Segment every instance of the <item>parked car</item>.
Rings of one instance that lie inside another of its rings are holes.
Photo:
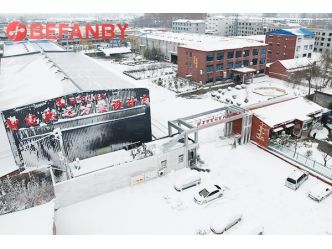
[[[308,194],[309,197],[314,200],[318,202],[319,202],[328,197],[332,192],[332,187],[326,184],[317,184]]]
[[[194,197],[194,201],[199,204],[204,204],[216,199],[222,197],[225,190],[225,189],[217,185],[212,185],[212,186],[205,188],[199,191],[197,195]]]
[[[186,189],[200,184],[201,182],[201,178],[198,172],[191,170],[191,171],[178,178],[174,184],[174,188],[178,191],[181,191]]]
[[[294,170],[290,176],[288,177],[287,178],[285,182],[285,186],[294,190],[297,190],[308,178],[309,173],[305,171],[301,170]]]
[[[210,225],[210,229],[213,233],[218,234],[222,234],[238,223],[242,220],[242,214],[236,214],[226,218],[225,217],[221,217],[221,219],[216,218],[213,224]]]

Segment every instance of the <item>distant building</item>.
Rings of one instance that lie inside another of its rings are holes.
[[[217,40],[217,39],[199,43],[191,43],[184,45],[180,45],[178,48],[178,76],[190,79],[198,83],[203,84],[222,81],[228,79],[232,79],[236,78],[240,79],[246,77],[250,78],[257,73],[264,73],[266,62],[266,44],[254,40],[237,37],[235,38],[224,38],[221,40]]]
[[[178,33],[195,33],[204,34],[205,32],[205,21],[203,20],[193,20],[183,19],[179,19],[172,22],[172,31]]]
[[[315,36],[314,51],[317,52],[324,52],[331,51],[331,47],[332,41],[331,43],[332,35],[332,27],[328,28],[314,28],[313,31],[315,32]]]
[[[273,31],[267,33],[265,42],[268,43],[268,53],[267,57],[269,62],[273,62],[277,60],[283,60],[297,58],[306,57],[310,58],[313,52],[315,39],[314,40],[315,33],[307,29],[303,28],[299,28],[297,29],[281,29]]]

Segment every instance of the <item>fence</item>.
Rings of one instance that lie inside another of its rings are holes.
[[[332,180],[332,168],[330,168],[308,157],[297,152],[286,146],[276,142],[272,141],[270,141],[269,148],[270,149],[300,164],[317,173],[331,180]]]

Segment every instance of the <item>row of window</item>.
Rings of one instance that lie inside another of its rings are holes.
[[[324,46],[324,43],[321,43],[315,42],[315,46],[316,45]],[[326,43],[326,46],[329,47],[330,47],[330,43]]]
[[[250,50],[243,50],[239,51],[231,51],[227,52],[227,59],[231,59],[235,57],[235,58],[248,57],[250,54]],[[216,60],[220,61],[223,60],[224,60],[225,52],[218,52],[216,55]],[[207,53],[206,58],[207,61],[214,61],[215,59],[215,57],[213,53]],[[259,53],[259,49],[253,49],[252,51],[252,55],[256,57]],[[266,51],[265,48],[261,48],[260,51],[261,55],[265,55]]]
[[[315,40],[319,41],[317,40],[325,41],[325,38],[323,37],[322,36],[319,40],[319,37],[316,37]],[[327,41],[331,41],[331,38],[327,38]]]
[[[247,67],[251,65],[257,65],[258,63],[258,59],[253,59],[250,64],[249,60],[238,61],[234,63],[235,62],[228,62],[226,65],[226,69],[240,68],[241,66]],[[214,65],[207,65],[206,68],[206,72],[210,73],[211,72],[224,70],[224,64],[222,63],[218,64],[216,64],[215,68]],[[260,66],[261,65],[265,64],[265,58],[261,58],[259,61]]]
[[[322,32],[323,33],[320,32],[316,32],[316,35],[320,35],[324,36],[328,33]],[[328,36],[332,36],[332,33],[329,33]]]

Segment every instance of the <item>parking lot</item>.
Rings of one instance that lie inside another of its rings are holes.
[[[231,140],[214,137],[210,135],[201,134],[202,139],[199,151],[201,158],[205,163],[203,167],[211,169],[211,173],[201,172],[202,184],[180,192],[174,190],[173,183],[182,172],[178,171],[142,184],[125,188],[58,210],[55,218],[58,234],[196,234],[202,231],[208,231],[211,223],[224,217],[228,217],[236,213],[240,213],[244,216],[241,222],[229,230],[226,234],[233,234],[240,233],[241,226],[249,229],[258,226],[264,226],[264,234],[332,234],[332,215],[330,211],[332,204],[331,196],[319,203],[310,199],[307,194],[319,181],[315,178],[311,177],[296,191],[284,187],[285,179],[295,169],[287,163],[262,150],[251,144],[242,146],[232,149]],[[224,197],[208,204],[200,205],[194,203],[193,196],[206,185],[218,184],[226,188]],[[211,130],[205,134],[211,134]]]

